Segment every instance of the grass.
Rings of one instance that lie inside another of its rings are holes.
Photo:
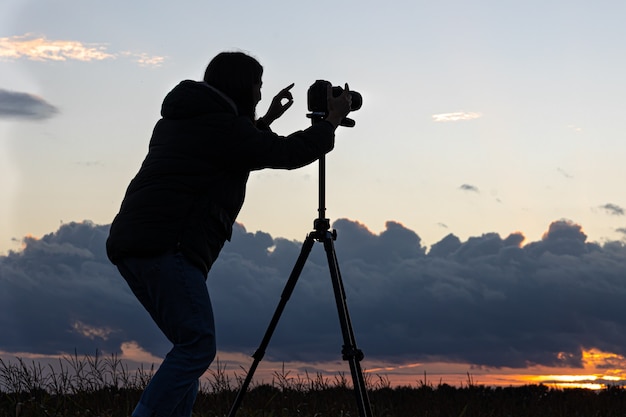
[[[411,417],[415,416],[440,417],[563,417],[626,416],[626,388],[610,387],[598,392],[582,389],[558,389],[539,384],[516,387],[490,387],[476,385],[469,374],[467,382],[462,388],[440,383],[435,386],[427,381],[426,376],[414,386],[393,387],[385,376],[364,374],[374,417]],[[0,417],[71,416],[125,417],[130,415],[142,391],[154,373],[154,367],[131,370],[114,355],[104,358],[97,353],[80,357],[76,354],[64,357],[54,364],[43,365],[34,361],[25,361],[18,358],[14,361],[0,361]],[[271,383],[256,384],[251,387],[237,413],[237,417],[358,417],[351,381],[343,372],[333,377],[326,377],[320,374],[299,376],[283,369],[274,373]],[[203,380],[194,410],[194,416],[201,417],[227,416],[245,375],[229,375],[224,364],[217,361]]]

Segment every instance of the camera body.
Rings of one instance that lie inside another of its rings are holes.
[[[332,93],[333,97],[338,97],[343,93],[344,89],[338,86],[334,86],[328,81],[322,80],[318,80],[309,87],[307,96],[308,108],[311,113],[307,116],[311,118],[314,122],[322,120],[328,115],[327,100],[327,91],[328,85],[332,87]],[[349,92],[351,96],[351,111],[355,111],[361,108],[362,104],[362,97],[360,93],[350,90]],[[340,126],[352,127],[355,125],[355,121],[348,118],[344,118],[341,123]]]

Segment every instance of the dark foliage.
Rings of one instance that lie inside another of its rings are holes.
[[[542,385],[491,388],[482,386],[474,386],[457,388],[445,384],[435,387],[424,386],[415,387],[379,388],[369,392],[374,417],[409,417],[413,416],[442,417],[511,417],[591,417],[595,416],[614,417],[626,415],[626,389],[613,387],[597,392],[584,389],[552,389]],[[141,393],[140,389],[118,389],[110,387],[95,391],[61,395],[54,395],[42,390],[18,393],[2,393],[0,399],[0,417],[67,416],[85,416],[118,417],[129,416]],[[238,412],[238,417],[301,416],[358,416],[353,391],[348,387],[331,387],[310,391],[287,388],[283,389],[273,385],[258,385],[248,392]],[[196,403],[194,416],[203,417],[227,416],[237,392],[231,390],[218,392],[200,392]]]
[[[393,387],[385,377],[374,378],[370,375],[366,379],[374,417],[600,417],[626,417],[626,388],[616,386],[597,391],[582,389],[559,389],[541,385],[531,385],[515,387],[488,387],[474,384],[470,378],[464,387],[455,387],[442,383],[434,386],[423,381],[416,386]],[[0,362],[0,417],[72,416],[125,417],[130,415],[153,371],[141,368],[131,372],[114,357],[103,360],[97,355],[80,359],[76,356],[64,358],[56,367],[28,364],[21,360],[16,363]],[[275,373],[272,383],[253,386],[246,395],[237,413],[237,417],[293,417],[358,416],[354,392],[345,376],[341,373],[333,379],[318,375],[311,377],[290,376],[289,370]],[[242,380],[238,376],[234,387],[219,360],[208,378],[204,380],[194,408],[194,417],[223,417],[228,415]]]

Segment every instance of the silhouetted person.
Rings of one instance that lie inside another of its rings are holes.
[[[325,120],[285,137],[277,136],[268,127],[292,105],[291,84],[274,97],[265,116],[255,121],[256,104],[261,100],[262,66],[253,58],[241,52],[224,52],[216,56],[208,65],[203,82],[184,80],[165,97],[161,111],[162,118],[157,122],[152,134],[147,155],[140,169],[128,187],[119,212],[112,223],[107,243],[107,253],[138,299],[173,346],[143,393],[132,416],[190,416],[199,386],[199,379],[215,358],[216,348],[213,314],[205,280],[225,241],[231,238],[232,226],[243,204],[246,184],[250,171],[266,168],[292,169],[304,166],[318,159],[334,147],[334,130],[351,109],[351,99],[347,84],[343,95],[334,98],[328,93],[328,115]]]

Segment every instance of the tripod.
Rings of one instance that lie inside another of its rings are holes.
[[[330,231],[330,221],[325,216],[325,158],[323,155],[319,160],[319,216],[314,222],[314,230],[307,235],[298,258],[282,293],[281,298],[259,347],[252,356],[254,360],[230,410],[229,417],[235,416],[256,369],[263,356],[282,313],[291,295],[313,246],[315,241],[323,243],[327,257],[343,339],[342,358],[349,362],[356,398],[357,405],[360,417],[372,417],[371,409],[360,362],[364,356],[362,351],[356,347],[355,338],[346,302],[346,298],[333,242],[336,238],[336,230]]]

